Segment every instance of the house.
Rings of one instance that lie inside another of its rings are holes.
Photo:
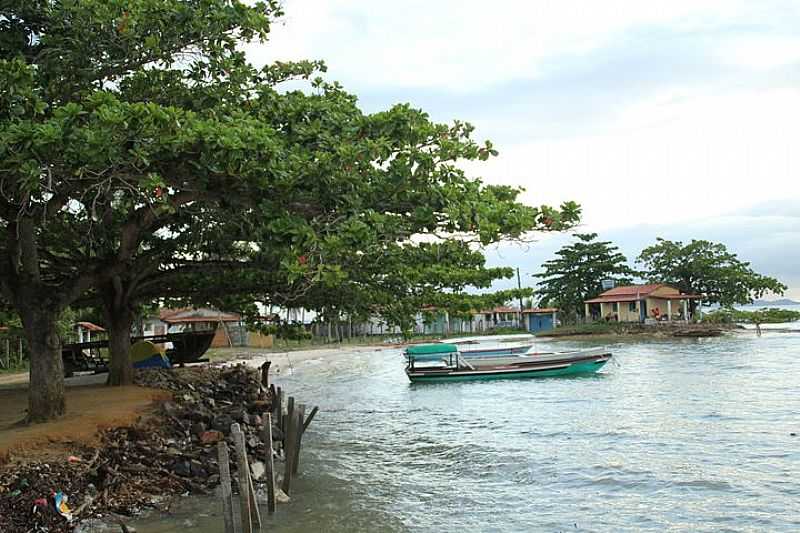
[[[484,331],[499,328],[516,328],[519,324],[519,308],[507,306],[499,306],[492,309],[483,310],[473,316],[473,320],[477,325],[477,331]]]
[[[665,284],[648,284],[616,287],[601,293],[598,297],[584,301],[587,320],[611,320],[621,322],[638,322],[643,323],[649,320],[663,320],[667,321],[678,320],[688,321],[690,317],[689,304],[690,300],[701,300],[702,296],[690,294],[683,294],[677,289]]]
[[[103,327],[97,325],[90,322],[81,321],[83,322],[78,322],[74,325],[74,329],[77,336],[78,342],[91,342],[94,340],[99,340],[99,336],[106,331]]]
[[[553,329],[557,326],[557,318],[558,308],[530,308],[523,310],[523,323],[528,331],[532,333],[536,333]]]

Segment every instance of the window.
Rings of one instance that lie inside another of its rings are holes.
[[[616,302],[612,303],[612,312],[618,312],[618,304],[619,303]]]
[[[635,312],[636,310],[636,302],[633,302],[629,303],[629,312]]]

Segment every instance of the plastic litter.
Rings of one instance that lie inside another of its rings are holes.
[[[72,521],[72,512],[67,503],[69,498],[60,491],[53,494],[53,501],[57,512],[68,521]]]

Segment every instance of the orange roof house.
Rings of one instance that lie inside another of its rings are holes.
[[[615,287],[602,293],[596,297],[585,301],[586,317],[592,319],[600,319],[624,322],[644,322],[648,319],[672,321],[677,320],[689,321],[689,301],[694,300],[700,300],[703,296],[692,294],[683,294],[677,289],[665,284],[645,284]]]

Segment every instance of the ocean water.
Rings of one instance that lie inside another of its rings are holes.
[[[766,332],[761,338],[749,333],[713,339],[627,342],[607,346],[616,356],[598,375],[586,377],[411,385],[403,373],[403,360],[397,349],[355,354],[332,360],[310,360],[275,380],[301,401],[321,408],[305,437],[299,478],[293,482],[292,502],[267,519],[266,531],[321,532],[717,531],[800,531],[800,435],[800,401],[800,384],[796,371],[800,347],[800,334]],[[155,517],[134,524],[140,533],[187,530],[207,532],[222,530],[217,501],[197,498],[176,504],[172,515]],[[538,343],[538,350],[582,348],[591,345],[583,342]]]

